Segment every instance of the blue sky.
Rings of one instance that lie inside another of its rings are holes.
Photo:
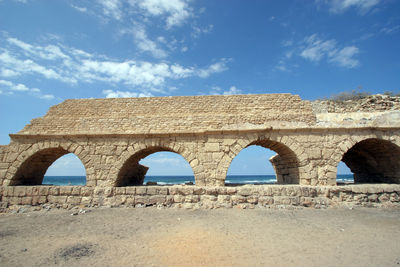
[[[330,96],[336,93],[360,88],[371,93],[399,92],[400,55],[399,51],[400,35],[400,2],[396,0],[332,0],[250,1],[140,0],[66,1],[42,0],[0,0],[0,117],[2,124],[0,135],[0,144],[9,144],[8,134],[17,132],[33,118],[43,116],[50,106],[70,98],[90,98],[216,94],[293,93],[310,100]]]

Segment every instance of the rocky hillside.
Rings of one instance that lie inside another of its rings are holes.
[[[387,95],[378,94],[376,95],[369,95],[364,98],[355,100],[347,100],[343,101],[335,100],[317,100],[312,102],[313,110],[316,113],[339,113],[362,112],[378,112],[396,110],[400,110],[400,97]]]

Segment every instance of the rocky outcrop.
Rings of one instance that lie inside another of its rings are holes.
[[[375,95],[371,95],[361,99],[340,101],[336,100],[317,100],[312,102],[313,109],[314,113],[339,113],[362,112],[378,112],[387,111],[400,110],[400,96],[393,96],[387,95],[377,94]]]

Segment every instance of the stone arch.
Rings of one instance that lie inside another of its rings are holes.
[[[380,138],[367,138],[356,142],[347,150],[343,151],[343,146],[340,160],[337,160],[336,168],[341,160],[350,168],[354,175],[354,183],[400,183],[400,146],[391,141]]]
[[[8,185],[12,186],[19,185],[40,185],[48,168],[59,158],[67,154],[72,153],[79,158],[85,168],[86,175],[87,173],[87,167],[80,154],[75,152],[67,146],[56,145],[52,146],[40,144],[34,144],[31,148],[25,151],[21,152],[12,166],[6,176],[10,178]],[[77,148],[76,151],[82,151],[81,147],[76,145]]]
[[[196,180],[196,175],[193,169],[193,159],[188,155],[181,149],[177,151],[173,149],[166,146],[157,145],[144,148],[129,155],[126,154],[122,156],[122,159],[119,165],[120,166],[117,177],[115,181],[114,186],[120,187],[125,186],[142,185],[146,174],[148,169],[146,166],[139,164],[139,161],[154,153],[161,152],[172,152],[181,155],[190,165],[195,176],[195,182]]]
[[[241,150],[250,146],[255,145],[263,147],[272,150],[278,154],[270,158],[270,162],[271,162],[275,171],[277,178],[277,182],[281,184],[299,184],[301,179],[299,171],[300,164],[300,160],[297,154],[288,146],[291,145],[304,152],[292,139],[288,137],[284,138],[279,138],[279,140],[274,140],[273,136],[269,138],[258,138],[253,141],[248,140],[247,142],[240,140],[232,145],[229,154],[226,154],[226,160],[223,160],[224,165],[219,169],[224,171],[224,175],[225,179],[230,165],[233,159],[239,154]]]

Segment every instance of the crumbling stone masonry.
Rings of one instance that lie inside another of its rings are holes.
[[[155,196],[162,196],[154,203],[181,203],[179,193],[173,193],[176,187],[145,187],[141,185],[148,168],[139,164],[140,160],[155,152],[168,151],[182,155],[192,167],[196,186],[183,190],[207,192],[215,189],[217,193],[185,193],[185,204],[191,196],[197,204],[212,196],[221,202],[241,204],[242,193],[220,193],[245,190],[224,186],[227,172],[233,158],[244,148],[251,145],[258,145],[277,152],[270,160],[276,172],[278,184],[252,188],[259,204],[260,196],[273,197],[265,203],[280,203],[277,199],[288,188],[297,188],[324,192],[340,191],[336,199],[346,199],[345,194],[353,196],[354,192],[348,189],[336,189],[337,166],[341,160],[354,172],[355,183],[400,184],[400,111],[387,104],[388,110],[361,112],[337,113],[319,108],[315,113],[310,102],[301,100],[299,96],[288,94],[271,94],[266,95],[202,96],[109,99],[90,99],[68,100],[51,108],[44,117],[35,119],[17,134],[11,134],[11,144],[0,147],[0,201],[12,204],[25,202],[31,205],[49,203],[102,205],[105,201],[98,201],[95,197],[108,198],[109,194],[113,200],[134,198],[133,205],[140,204],[137,200],[144,197],[146,203]],[[40,186],[47,168],[56,160],[67,153],[74,153],[82,162],[86,170],[86,187],[54,187]],[[386,198],[393,203],[399,198],[391,195]],[[398,194],[398,187],[392,187],[391,194]],[[248,202],[253,193],[249,193],[244,202]],[[302,193],[295,193],[297,197],[308,197]],[[273,194],[259,193],[264,189]],[[154,189],[163,193],[151,194]],[[367,192],[382,190],[374,188]],[[305,203],[298,198],[297,203]]]

